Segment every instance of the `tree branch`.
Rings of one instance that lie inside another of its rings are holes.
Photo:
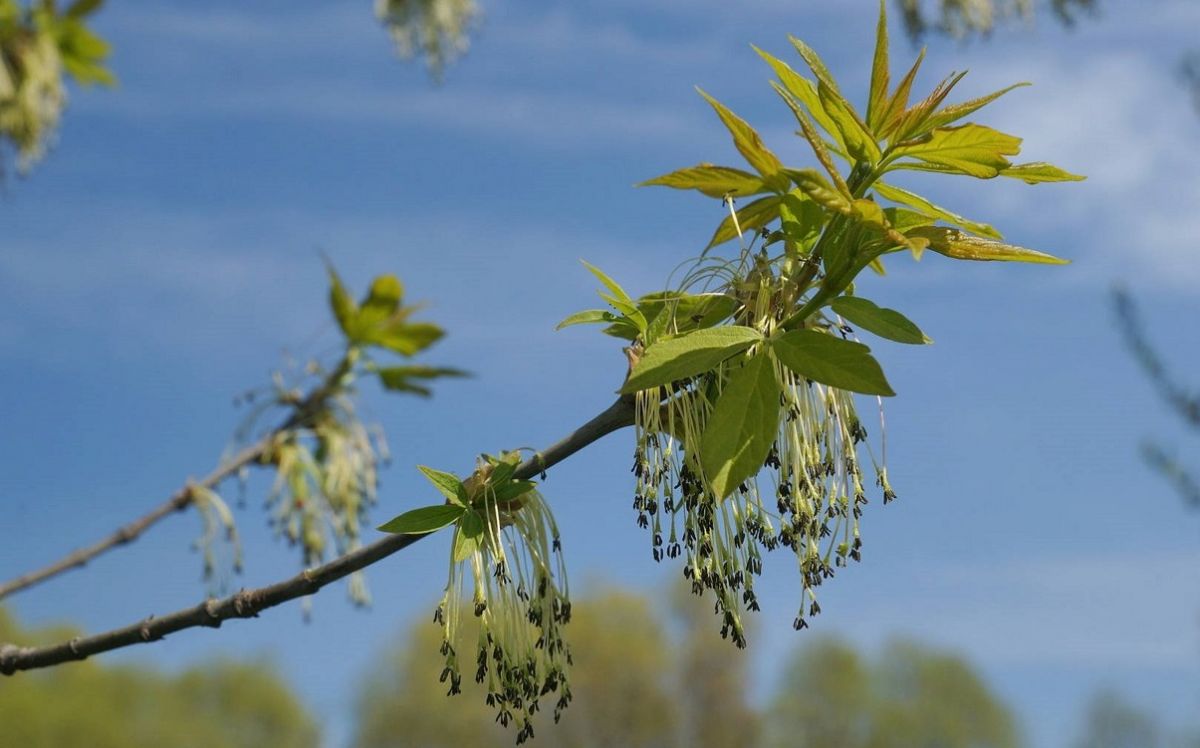
[[[243,449],[229,460],[221,464],[198,483],[190,482],[179,489],[164,502],[144,515],[122,526],[100,541],[72,552],[58,561],[0,584],[0,599],[49,579],[67,571],[83,566],[96,557],[116,547],[130,543],[159,521],[172,513],[184,510],[194,502],[194,487],[213,489],[223,481],[260,458],[269,448],[274,437],[281,432],[299,426],[336,391],[341,381],[351,370],[358,354],[348,353],[323,381],[305,397],[294,402],[294,411],[286,420],[258,442]]]
[[[425,535],[389,535],[369,545],[283,581],[264,587],[242,591],[222,599],[209,599],[197,605],[159,617],[152,616],[134,624],[89,637],[78,637],[59,644],[42,647],[20,647],[10,644],[0,645],[0,674],[9,675],[19,671],[48,667],[136,644],[151,642],[185,629],[202,626],[217,628],[227,619],[256,617],[259,612],[297,598],[315,593],[330,583],[373,564],[417,542]],[[560,441],[522,463],[513,474],[518,479],[532,478],[610,433],[633,423],[635,409],[632,397],[623,396],[605,410]]]

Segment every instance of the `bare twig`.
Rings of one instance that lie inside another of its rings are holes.
[[[313,594],[330,583],[373,564],[420,540],[424,535],[390,535],[376,542],[284,581],[261,588],[241,591],[224,599],[209,599],[197,605],[159,617],[152,616],[134,624],[89,637],[80,637],[46,647],[20,647],[9,644],[0,646],[0,673],[10,675],[18,671],[48,667],[131,645],[155,641],[175,632],[194,627],[218,627],[227,619],[255,617],[260,611],[300,597]],[[605,410],[556,444],[524,461],[513,474],[518,479],[531,479],[607,434],[633,423],[634,405],[632,398],[623,396]]]
[[[186,509],[193,502],[193,491],[194,487],[212,488],[261,456],[269,443],[269,437],[246,448],[214,470],[200,482],[188,484],[176,491],[169,499],[141,517],[122,526],[103,539],[89,546],[75,550],[58,561],[0,584],[0,598],[35,585],[69,570],[84,566],[91,560],[105,552],[118,546],[127,544],[138,538],[144,531],[171,513]]]
[[[295,403],[294,410],[287,420],[259,441],[245,448],[221,464],[204,478],[181,487],[164,502],[140,517],[122,526],[106,537],[91,545],[75,550],[58,561],[0,584],[0,599],[47,580],[67,571],[83,566],[96,557],[114,548],[131,543],[149,528],[168,515],[185,509],[193,503],[195,487],[214,489],[220,483],[257,460],[268,451],[275,436],[304,422],[332,395],[353,366],[354,355],[348,354],[309,395]]]

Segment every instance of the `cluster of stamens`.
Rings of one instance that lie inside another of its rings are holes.
[[[465,537],[462,525],[456,528],[449,583],[433,618],[444,630],[441,650],[446,662],[440,678],[454,695],[460,692],[462,662],[461,623],[462,607],[467,604],[478,621],[478,634],[474,649],[475,681],[487,685],[487,704],[495,708],[500,725],[518,724],[517,744],[533,736],[532,718],[544,697],[555,698],[554,717],[556,723],[572,697],[567,675],[572,656],[562,633],[572,614],[558,529],[543,497],[533,488],[512,501],[497,501],[485,478],[477,482],[472,504],[484,518],[483,528],[475,540]],[[469,577],[472,587],[469,604],[465,587]]]

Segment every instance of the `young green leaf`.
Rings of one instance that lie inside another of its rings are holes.
[[[779,185],[784,184],[778,176],[782,164],[775,154],[766,148],[757,132],[746,122],[701,89],[696,89],[714,109],[733,137],[734,145],[750,165],[770,184]]]
[[[772,351],[784,365],[806,378],[844,390],[874,395],[891,396],[895,394],[885,377],[879,364],[870,354],[868,347],[859,343],[844,340],[815,330],[802,329],[788,332],[771,340],[770,345]]]
[[[611,324],[603,329],[601,332],[607,335],[632,342],[643,335],[643,331],[638,328],[635,324],[625,317],[619,317]]]
[[[753,328],[738,326],[725,326],[698,330],[652,344],[648,347],[632,370],[620,393],[631,393],[664,385],[709,371],[725,360],[762,340],[762,334]]]
[[[468,508],[462,515],[454,536],[452,554],[454,563],[459,563],[465,560],[478,550],[485,539],[483,517],[476,511]]]
[[[362,300],[356,325],[362,329],[378,324],[392,316],[398,311],[403,292],[402,284],[396,276],[388,274],[379,276],[375,278],[366,297]]]
[[[831,307],[833,311],[851,323],[878,336],[900,343],[911,344],[928,344],[932,342],[917,326],[902,314],[894,310],[880,307],[865,298],[850,296],[843,296],[833,300]]]
[[[719,293],[692,294],[666,291],[644,295],[638,301],[638,307],[649,321],[646,343],[652,343],[664,334],[678,334],[697,329],[712,327],[731,316],[737,308],[739,302],[734,297]]]
[[[908,233],[909,237],[923,237],[929,240],[929,249],[955,259],[982,261],[1007,261],[1046,264],[1068,264],[1070,261],[1031,249],[972,236],[957,230],[939,227],[925,227],[914,229]]]
[[[355,324],[354,340],[382,347],[405,356],[412,356],[430,346],[444,335],[444,330],[431,323],[405,323],[401,317],[394,317],[379,324],[369,327]]]
[[[880,9],[877,27],[876,47],[874,53],[867,114],[867,123],[872,132],[878,132],[887,107],[890,70],[886,6],[885,0],[880,0]]]
[[[771,357],[760,352],[731,373],[706,425],[700,442],[700,459],[702,468],[718,498],[725,498],[744,481],[756,475],[762,467],[776,436],[780,411],[779,404],[780,391]]]
[[[861,162],[877,163],[881,155],[875,140],[850,103],[832,88],[828,86],[822,81],[818,85],[818,94],[821,105],[833,121],[841,134],[849,155]]]
[[[450,501],[464,507],[470,502],[464,485],[454,474],[419,465],[417,467],[434,486],[441,493]]]
[[[899,143],[931,131],[932,127],[929,123],[930,116],[962,78],[967,74],[964,72],[953,74],[941,82],[930,95],[899,115],[896,119],[894,141]]]
[[[815,169],[785,169],[785,172],[801,191],[815,202],[828,210],[839,213],[848,214],[852,213],[852,207],[849,196],[842,194],[831,185]]]
[[[726,216],[718,226],[706,249],[719,245],[738,236],[738,226],[743,233],[757,230],[779,217],[779,208],[781,199],[780,195],[770,195],[754,201],[736,211],[737,219],[736,226],[732,216]]]
[[[1012,165],[1005,156],[1019,154],[1021,139],[981,125],[968,124],[960,126],[939,129],[922,138],[918,143],[896,148],[893,154],[897,157],[913,157],[922,161],[948,167],[962,173],[980,178],[993,178]]]
[[[495,500],[498,502],[506,502],[516,498],[528,492],[537,486],[535,482],[527,480],[520,480],[502,483],[494,488]]]
[[[596,267],[581,259],[582,264],[609,290],[610,294],[599,293],[600,297],[611,304],[625,315],[640,330],[644,331],[646,327],[646,321],[633,300],[620,285]]]
[[[778,77],[780,82],[790,95],[803,104],[813,118],[829,135],[837,140],[835,152],[844,157],[845,146],[838,128],[821,106],[816,84],[797,73],[785,62],[756,47],[753,47],[763,60],[767,62]]]
[[[1023,180],[1028,184],[1034,184],[1046,182],[1083,181],[1086,177],[1073,174],[1051,164],[1042,162],[1029,163],[1013,165],[1000,171],[1000,176],[1015,178]]]
[[[441,504],[415,509],[404,513],[381,525],[376,529],[389,533],[415,535],[431,533],[457,521],[464,515],[465,510],[464,506]]]
[[[816,242],[826,222],[825,214],[821,207],[797,188],[784,197],[780,210],[781,229],[787,241],[788,252],[793,256],[808,253]]]
[[[813,73],[819,83],[824,84],[840,96],[840,92],[834,78],[817,53],[803,41],[789,34],[789,40]]]
[[[560,330],[567,327],[580,324],[601,323],[610,323],[616,320],[616,316],[606,310],[585,310],[573,314],[564,319],[556,326],[555,330]]]
[[[877,135],[895,140],[892,136],[896,128],[899,124],[908,104],[915,78],[927,51],[923,47],[914,63],[898,85],[886,105],[886,109],[880,114],[881,129],[876,130]]]
[[[693,189],[713,198],[722,198],[727,195],[744,196],[771,192],[772,190],[762,178],[735,168],[704,163],[696,166],[675,171],[638,184],[637,186],[664,186],[676,189]]]
[[[424,386],[413,383],[411,379],[431,379],[445,377],[467,377],[471,375],[467,372],[459,369],[444,367],[435,367],[419,365],[384,367],[375,370],[382,384],[387,390],[412,392],[424,396],[432,394],[430,389]]]
[[[925,122],[925,128],[934,129],[948,125],[971,114],[986,105],[1015,89],[1031,85],[1027,82],[1021,82],[979,98],[958,104],[948,106],[932,114]]]
[[[610,292],[613,296],[630,305],[634,305],[633,300],[624,290],[624,289],[611,278],[596,267],[586,261],[581,259],[580,261]]]
[[[877,181],[873,185],[874,190],[882,197],[893,202],[909,206],[934,219],[939,219],[977,234],[999,240],[1003,237],[991,225],[970,220],[936,205],[922,197],[907,190]]]
[[[350,296],[331,263],[327,263],[327,269],[330,280],[330,295],[329,300],[331,309],[338,324],[343,333],[350,337],[358,312],[357,305]]]
[[[840,192],[848,196],[850,192],[833,160],[826,144],[816,131],[809,118],[791,94],[777,82],[772,81],[771,85],[792,111],[801,128],[800,133],[808,141],[816,156]]]

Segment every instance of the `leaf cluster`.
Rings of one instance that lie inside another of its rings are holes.
[[[895,393],[866,345],[845,338],[850,324],[888,340],[914,345],[932,341],[902,314],[854,294],[854,279],[868,266],[882,273],[884,255],[907,250],[918,260],[926,249],[953,259],[1061,264],[1063,259],[1007,243],[992,225],[967,218],[883,178],[913,170],[986,179],[1013,178],[1031,184],[1082,179],[1048,163],[1014,163],[1022,139],[965,119],[1023,83],[960,104],[946,101],[965,73],[952,73],[921,99],[912,93],[924,54],[896,81],[891,80],[886,10],[881,1],[868,101],[861,110],[849,101],[816,51],[797,38],[789,39],[808,71],[800,73],[778,57],[754,48],[778,78],[771,85],[795,118],[798,134],[811,149],[818,168],[785,166],[752,126],[707,93],[701,92],[730,134],[748,169],[702,163],[642,183],[696,191],[729,203],[731,212],[718,226],[704,252],[751,231],[763,242],[753,258],[745,248],[720,292],[702,298],[721,315],[690,315],[699,298],[681,292],[674,297],[688,302],[684,315],[649,314],[658,294],[634,301],[610,278],[597,274],[611,293],[601,294],[613,310],[591,310],[568,317],[560,326],[585,322],[608,322],[607,332],[635,341],[642,349],[621,392],[674,387],[726,365],[723,385],[729,394],[717,400],[699,449],[702,465],[722,497],[761,467],[779,423],[779,408],[767,406],[778,393],[775,363],[802,379],[861,394],[889,396]],[[754,198],[735,210],[733,201]],[[733,324],[714,328],[732,317]]]

